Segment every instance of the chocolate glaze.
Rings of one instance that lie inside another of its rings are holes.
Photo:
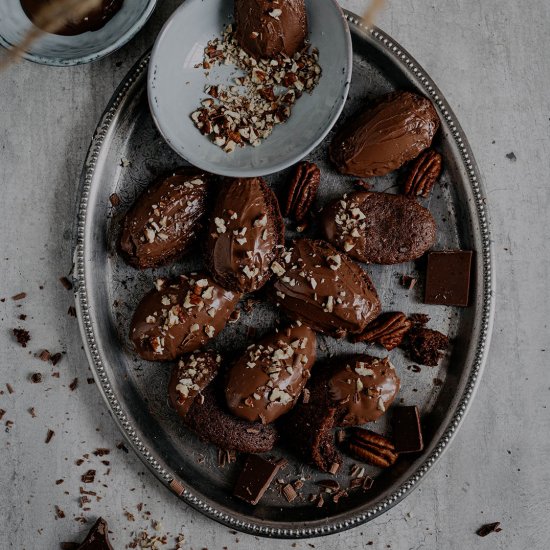
[[[236,417],[227,411],[218,378],[202,391],[203,399],[195,399],[183,420],[184,424],[196,433],[202,439],[209,441],[221,449],[252,453],[260,453],[270,451],[276,443],[278,435],[274,425],[265,425],[258,422],[250,422]]]
[[[268,336],[256,344],[250,345],[244,355],[234,364],[229,373],[225,393],[228,406],[231,412],[237,416],[250,421],[260,421],[265,424],[272,422],[292,408],[310,376],[310,370],[316,358],[316,337],[314,332],[305,326],[296,326]]]
[[[194,400],[201,392],[213,379],[216,375],[219,369],[221,361],[221,356],[213,351],[199,351],[183,356],[172,370],[168,391],[170,404],[182,418],[186,415]]]
[[[401,195],[367,192],[354,192],[334,201],[325,207],[321,216],[321,223],[324,235],[335,247],[346,252],[349,256],[360,261],[381,264],[392,264],[410,261],[423,255],[435,243],[436,229],[435,222],[430,212],[415,201]]]
[[[409,92],[394,92],[383,97],[373,106],[344,125],[331,142],[329,151],[331,159],[341,173],[361,177],[381,176],[401,167],[404,163],[415,158],[421,152],[429,146],[439,126],[439,120],[436,110],[428,99]]]
[[[165,264],[186,252],[195,242],[202,228],[207,208],[207,197],[210,180],[210,175],[193,168],[179,168],[170,175],[161,177],[138,198],[123,220],[119,248],[123,256],[128,263],[138,268],[156,267]]]
[[[304,47],[307,31],[307,18],[304,0],[236,0],[234,10],[236,26],[236,37],[241,47],[252,56],[258,58],[272,58],[279,54],[291,56]]]
[[[380,359],[366,355],[357,355],[349,358],[338,358],[339,362],[345,359],[345,365],[332,372],[327,387],[331,401],[338,404],[338,425],[345,426],[359,425],[374,421],[384,414],[393,401],[400,388],[400,380],[393,366],[387,357]]]
[[[121,8],[124,0],[103,0],[98,7],[92,9],[88,15],[82,18],[69,20],[62,28],[57,30],[54,34],[69,36],[76,35],[91,31],[96,31],[103,27]],[[39,15],[46,5],[54,3],[54,0],[20,0],[23,10],[32,23],[38,26],[40,24]]]
[[[248,292],[256,290],[265,284],[272,274],[269,268],[272,262],[279,256],[284,243],[284,225],[276,197],[262,178],[249,178],[227,180],[220,191],[210,222],[206,250],[206,262],[215,279],[226,288],[244,292]]]
[[[199,348],[221,331],[235,308],[241,295],[227,290],[217,285],[206,273],[198,273],[166,281],[159,279],[156,283],[156,288],[146,294],[137,307],[130,326],[130,337],[138,354],[144,359],[154,361],[171,361],[180,355],[194,351]]]
[[[379,314],[381,307],[376,291],[368,275],[345,254],[339,252],[327,242],[320,240],[299,239],[295,241],[289,250],[282,255],[280,264],[274,261],[272,268],[278,277],[274,284],[276,302],[289,316],[302,322],[315,330],[339,337],[343,337],[348,333],[361,333],[370,321]]]

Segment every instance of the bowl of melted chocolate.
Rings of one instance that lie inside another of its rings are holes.
[[[57,66],[67,66],[91,62],[99,59],[117,50],[131,39],[143,26],[154,10],[158,0],[100,0],[86,13],[66,14],[54,29],[44,23],[45,19],[44,14],[57,8],[58,0],[3,0],[0,4],[0,45],[9,48],[21,43],[28,32],[34,28],[43,31],[23,54],[24,58],[42,64]]]

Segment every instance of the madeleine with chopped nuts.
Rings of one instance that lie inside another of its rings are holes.
[[[122,230],[119,242],[119,249],[124,259],[131,265],[141,269],[161,266],[175,259],[185,253],[195,243],[204,223],[207,210],[207,196],[211,175],[190,167],[175,170],[171,175],[160,178],[139,197],[123,219]]]
[[[316,337],[314,332],[305,326],[295,326],[269,335],[256,344],[250,345],[242,357],[238,359],[229,372],[225,392],[226,398],[230,411],[237,416],[250,421],[260,421],[265,424],[272,422],[291,409],[301,393],[310,375],[310,370],[316,358]]]
[[[321,240],[297,239],[281,257],[280,261],[273,262],[271,269],[277,276],[274,286],[273,298],[286,314],[318,331],[340,338],[349,334],[357,334],[362,332],[371,320],[379,314],[381,306],[377,293],[367,273],[345,254],[338,251],[330,244]]]
[[[394,367],[388,358],[376,358],[365,354],[336,359],[342,365],[336,370],[330,370],[331,374],[327,384],[327,391],[332,402],[338,405],[337,424],[341,426],[348,426],[359,425],[375,421],[384,414],[394,400],[400,388],[400,380]]]
[[[221,361],[221,356],[213,351],[197,351],[182,357],[172,371],[168,391],[170,404],[180,416],[184,417],[187,413],[196,398],[201,399],[202,397],[201,391],[213,380],[219,369]]]
[[[221,331],[237,305],[241,295],[223,288],[216,283],[205,272],[168,280],[157,279],[155,288],[143,297],[134,314],[130,328],[130,337],[138,354],[144,359],[152,361],[170,361],[183,354],[197,350]]]
[[[216,281],[226,288],[241,292],[252,292],[263,286],[272,275],[270,268],[272,262],[279,258],[284,242],[284,225],[276,197],[262,178],[242,178],[240,179],[228,179],[220,190],[209,224],[206,246],[206,264]]]

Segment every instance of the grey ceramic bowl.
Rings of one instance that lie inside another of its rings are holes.
[[[157,127],[169,145],[188,162],[204,170],[221,175],[236,177],[261,176],[279,171],[299,161],[323,140],[339,117],[347,97],[352,69],[352,47],[349,29],[343,13],[336,0],[306,0],[310,43],[319,49],[319,62],[323,72],[319,83],[312,94],[304,94],[293,107],[291,117],[284,123],[276,126],[272,134],[257,147],[246,146],[228,154],[200,133],[191,122],[190,115],[200,104],[200,100],[205,97],[203,90],[206,83],[212,81],[213,70],[208,81],[202,68],[194,68],[202,60],[204,48],[210,39],[221,35],[224,25],[233,21],[233,0],[186,0],[168,20],[158,37],[153,50],[149,67],[148,82],[149,105]],[[229,67],[221,67],[220,72],[229,71]]]
[[[117,50],[130,40],[143,26],[155,9],[157,0],[125,0],[121,10],[102,28],[97,31],[89,32],[74,36],[61,36],[47,33],[34,42],[23,57],[37,63],[54,66],[68,66],[86,63],[97,60]],[[0,45],[9,48],[21,41],[32,24],[22,9],[19,0],[0,0]]]

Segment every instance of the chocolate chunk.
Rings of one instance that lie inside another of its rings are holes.
[[[468,307],[471,272],[471,268],[473,252],[460,250],[448,250],[450,251],[432,252],[428,254],[424,303],[429,304],[436,304]]]
[[[242,499],[252,505],[256,505],[265,493],[275,476],[279,470],[279,465],[254,454],[250,454],[247,458],[244,466],[237,480],[234,491],[235,496]]]
[[[27,344],[31,338],[29,333],[27,330],[20,328],[13,328],[13,333],[18,343],[24,348],[28,345]]]
[[[307,34],[307,16],[304,0],[286,0],[282,2],[273,2],[269,0],[236,0],[234,10],[236,26],[236,34],[239,45],[250,55],[257,58],[272,58],[280,54],[290,57],[301,50],[304,46]]]
[[[391,421],[393,429],[392,439],[397,453],[405,453],[418,452],[423,450],[423,440],[418,409],[416,406],[398,406],[392,408],[392,417]]]
[[[393,264],[407,262],[423,255],[435,243],[436,227],[434,219],[430,212],[415,201],[403,196],[386,193],[370,192],[356,192],[348,194],[345,198],[335,200],[325,207],[321,216],[322,229],[327,240],[337,248],[345,252],[354,259],[364,262],[380,264]]]
[[[500,522],[496,522],[492,523],[486,524],[480,527],[476,532],[477,536],[484,537],[494,532],[499,532],[503,530],[500,526]]]
[[[406,162],[415,158],[430,145],[439,125],[439,119],[435,108],[428,99],[409,92],[394,92],[379,99],[376,104],[343,125],[330,144],[330,157],[341,173],[361,177],[382,176],[398,168]]]
[[[85,539],[77,549],[78,550],[114,550],[109,540],[108,533],[108,527],[106,521],[100,517],[91,529]]]
[[[412,360],[421,364],[431,366],[437,366],[440,360],[443,356],[443,352],[449,347],[449,340],[447,336],[435,330],[424,328],[421,326],[413,328],[409,331],[408,336],[409,343],[407,349]]]

